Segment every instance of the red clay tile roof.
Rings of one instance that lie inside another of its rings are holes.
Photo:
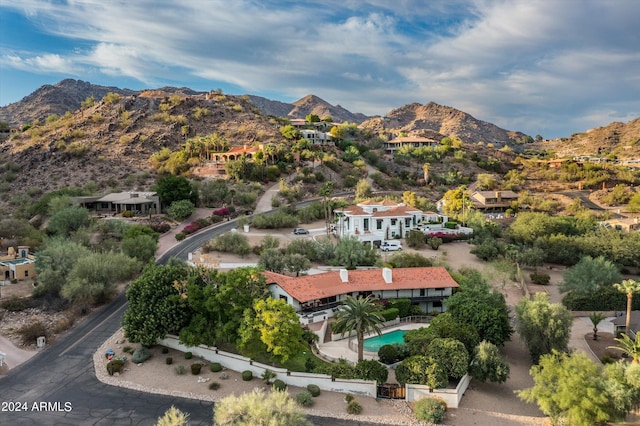
[[[422,267],[418,268],[392,268],[392,283],[387,284],[382,275],[382,269],[364,270],[348,270],[348,282],[342,282],[339,271],[332,271],[321,274],[298,277],[290,277],[268,271],[262,272],[266,279],[267,284],[277,284],[291,296],[302,303],[352,292],[367,291],[417,289],[440,288],[458,288],[459,286],[452,278],[444,267]]]

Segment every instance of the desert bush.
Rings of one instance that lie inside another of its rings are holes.
[[[29,308],[29,303],[28,299],[24,298],[18,298],[17,296],[13,296],[8,299],[3,301],[0,305],[1,308],[11,312],[17,312],[22,311]]]
[[[200,374],[202,366],[202,364],[198,363],[193,363],[195,364],[191,364],[190,368],[193,375],[197,375]]]
[[[170,350],[166,347],[163,347],[161,351],[162,354],[167,354],[169,351]]]
[[[548,285],[550,281],[550,277],[548,274],[535,272],[530,274],[530,278],[532,282],[533,283],[539,285]]]
[[[130,210],[125,210],[122,214],[123,218],[130,218],[134,217],[134,212]]]
[[[184,365],[177,365],[174,369],[175,373],[179,375],[183,375],[185,373],[186,369]]]
[[[225,233],[209,241],[205,246],[205,250],[211,250],[234,253],[240,256],[245,256],[251,252],[251,248],[248,241],[247,237],[237,232],[235,233]]]
[[[44,323],[38,321],[30,324],[26,324],[17,330],[17,334],[21,337],[22,342],[24,345],[28,345],[35,344],[38,337],[43,336],[48,337],[49,333]]]
[[[171,365],[173,361],[173,358],[171,357],[167,357],[165,361],[167,365]]]
[[[442,399],[425,397],[415,402],[414,407],[414,411],[418,420],[438,424],[443,421],[447,408],[446,404]]]
[[[359,402],[354,399],[348,403],[347,408],[347,412],[348,414],[357,415],[361,413],[362,411],[362,406]]]
[[[305,407],[307,407],[312,406],[314,402],[311,393],[307,391],[302,391],[304,392],[300,392],[295,395],[295,399],[297,403]]]
[[[124,346],[122,350],[123,352],[127,353],[131,353],[133,351],[133,347],[129,346]]]
[[[273,388],[276,390],[280,391],[284,391],[287,387],[287,384],[283,381],[279,379],[276,379],[273,384]]]
[[[251,381],[253,377],[253,375],[252,371],[248,370],[246,370],[242,372],[242,380],[245,381]]]
[[[220,363],[214,362],[210,364],[210,371],[213,372],[220,372],[222,369],[222,367]]]
[[[193,355],[192,352],[186,352],[184,355],[185,359],[189,360],[190,359],[191,359]]]
[[[313,398],[314,397],[318,397],[320,394],[321,392],[320,387],[314,384],[310,384],[308,385],[307,386],[307,390]]]
[[[345,397],[345,402],[349,403],[355,399],[355,397],[351,394],[347,394]]]
[[[222,372],[220,375],[220,379],[223,380],[227,380],[228,378],[229,377],[227,372]]]
[[[220,387],[220,383],[216,382],[211,382],[209,385],[209,389],[212,390],[218,390]]]
[[[176,235],[175,237],[176,241],[181,241],[185,239],[186,237],[187,236],[183,233],[181,232],[177,234]]]
[[[132,355],[132,362],[137,364],[145,361],[151,357],[151,355],[150,350],[143,346],[141,346],[134,351]]]
[[[124,364],[124,360],[120,359],[112,359],[112,360],[108,362],[106,367],[109,374],[109,375],[113,375],[114,373],[119,372],[121,371]]]

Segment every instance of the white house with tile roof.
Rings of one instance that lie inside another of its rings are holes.
[[[410,230],[422,230],[430,224],[439,227],[448,221],[448,217],[434,212],[425,212],[413,207],[408,206],[403,203],[396,203],[389,200],[379,201],[368,200],[349,207],[334,210],[337,220],[335,232],[338,236],[355,236],[363,242],[380,243],[390,239],[404,238]]]
[[[459,286],[444,267],[419,267],[417,268],[389,268],[362,270],[348,270],[344,269],[314,275],[291,277],[267,271],[262,272],[266,279],[266,283],[274,298],[284,300],[295,308],[300,315],[311,314],[322,311],[332,317],[333,310],[349,296],[356,297],[366,297],[370,295],[379,300],[406,298],[410,299],[412,303],[428,313],[434,311],[445,312],[444,302]]]

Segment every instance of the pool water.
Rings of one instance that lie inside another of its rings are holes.
[[[364,342],[364,350],[377,353],[380,348],[381,347],[388,344],[404,343],[403,337],[407,330],[395,330],[395,331],[377,336],[365,339]]]

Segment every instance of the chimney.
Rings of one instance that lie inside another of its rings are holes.
[[[386,267],[382,269],[382,275],[385,282],[385,283],[390,284],[392,283],[392,269],[390,268],[386,268]]]
[[[339,274],[340,272],[340,276],[341,282],[346,283],[348,283],[348,273],[347,269],[340,269]]]

